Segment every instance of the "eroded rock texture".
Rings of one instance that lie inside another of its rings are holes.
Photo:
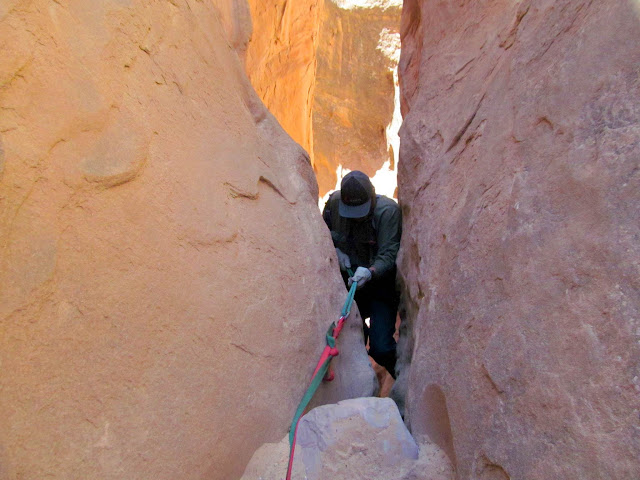
[[[401,134],[399,197],[404,209],[401,269],[407,291],[408,316],[414,320],[412,334],[413,362],[408,370],[407,414],[414,434],[427,433],[455,459],[459,479],[640,479],[639,369],[640,365],[640,44],[640,7],[634,2],[619,0],[588,1],[566,0],[470,2],[462,1],[410,0],[403,9],[403,49],[400,70],[405,121]]]
[[[337,317],[346,293],[338,272],[329,236],[316,208],[317,188],[307,156],[281,129],[250,88],[238,56],[246,46],[250,23],[245,2],[115,0],[54,2],[38,0],[0,4],[0,38],[4,39],[0,73],[0,478],[201,479],[237,479],[254,450],[262,443],[282,438],[323,345],[327,324]],[[350,354],[336,360],[341,375],[321,392],[326,399],[370,394],[373,375],[362,345],[360,320],[355,317],[339,341]]]

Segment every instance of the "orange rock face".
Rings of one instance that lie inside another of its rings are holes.
[[[244,2],[160,2],[125,0],[51,2],[39,0],[30,2],[4,2],[0,7],[0,36],[3,40],[0,82],[0,478],[173,479],[237,479],[256,447],[282,438],[323,346],[327,325],[338,316],[345,294],[328,232],[316,209],[317,187],[307,155],[282,130],[251,89],[238,56],[245,47],[250,24]],[[362,342],[360,319],[355,316],[339,340],[345,354],[337,360],[338,379],[320,393],[327,400],[370,394],[373,377]]]
[[[394,155],[388,150],[386,130],[392,119],[394,108],[394,79],[391,69],[398,63],[389,57],[384,48],[385,37],[399,33],[400,10],[396,2],[356,2],[367,7],[344,8],[345,2],[314,0],[291,2],[280,0],[250,0],[253,31],[247,54],[246,67],[251,81],[260,97],[290,135],[310,153],[321,196],[336,186],[336,171],[339,165],[362,170],[372,177]]]
[[[405,122],[401,131],[399,198],[404,207],[401,268],[409,317],[413,322],[408,350],[413,350],[412,364],[400,376],[408,380],[407,415],[414,435],[426,433],[453,457],[459,479],[640,479],[639,394],[640,336],[640,223],[640,8],[633,2],[615,0],[591,1],[445,2],[413,0],[404,2],[402,35],[403,47],[400,70]]]
[[[308,152],[313,152],[312,109],[313,97],[316,81],[316,53],[320,21],[320,13],[324,0],[299,0],[295,1],[271,0],[249,0],[253,29],[246,57],[246,69],[252,83],[261,99],[287,132]]]
[[[391,68],[393,64],[380,47],[382,31],[399,32],[400,7],[343,9],[331,1],[326,1],[317,56],[317,83],[315,91],[313,121],[314,139],[313,150],[314,170],[318,179],[321,197],[336,186],[336,170],[339,165],[347,166],[351,170],[361,170],[371,177],[380,169],[385,161],[393,160],[393,154],[388,151],[386,129],[392,120],[394,107],[394,80]]]

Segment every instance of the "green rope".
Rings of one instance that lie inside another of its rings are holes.
[[[355,294],[357,287],[357,282],[353,282],[350,288],[350,290],[342,310],[341,315],[346,317],[350,312],[354,299]]]
[[[351,286],[346,300],[341,313],[341,316],[347,316],[351,309],[357,287],[357,283],[353,282]],[[353,277],[354,273],[351,269],[347,269],[347,274],[348,272],[349,277]]]
[[[293,442],[295,433],[295,429],[299,419],[303,415],[304,411],[308,405],[323,379],[328,369],[331,360],[331,356],[325,360],[315,376],[314,376],[310,385],[304,395],[294,415],[289,434],[289,440],[290,446],[293,446]],[[335,345],[335,339],[332,335],[333,330],[336,326],[334,321],[329,329],[326,335],[327,344],[333,348]]]
[[[331,356],[325,360],[316,374],[312,379],[311,383],[305,393],[295,413],[289,432],[289,437],[290,449],[293,445],[296,426],[298,422],[319,386],[327,371],[331,360]],[[355,294],[357,287],[357,282],[353,282],[351,286],[340,316],[345,317],[349,315],[354,299]],[[326,333],[326,341],[328,346],[332,348],[335,347],[335,339],[332,334],[337,324],[333,322]],[[351,269],[348,269],[349,277],[353,276]]]

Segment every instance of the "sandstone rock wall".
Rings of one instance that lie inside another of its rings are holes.
[[[391,69],[393,63],[380,47],[383,31],[388,35],[399,31],[400,10],[398,6],[344,9],[332,1],[326,1],[317,55],[317,85],[315,90],[313,118],[314,141],[313,148],[314,167],[322,196],[336,185],[336,169],[340,164],[352,170],[360,170],[372,177],[385,161],[393,160],[393,154],[388,151],[386,129],[392,120],[394,108],[394,79]]]
[[[0,479],[84,478],[237,479],[254,450],[263,443],[281,439],[323,345],[327,323],[336,318],[345,296],[329,236],[316,210],[317,187],[307,156],[281,129],[250,88],[238,56],[246,46],[250,22],[243,1],[70,0],[57,2],[38,0],[0,3],[0,37],[3,43],[0,81]],[[324,398],[333,399],[370,394],[372,372],[363,349],[359,321],[356,317],[339,341],[347,352],[336,383],[323,387]]]
[[[330,0],[309,0],[294,2],[279,0],[250,0],[253,31],[246,58],[247,72],[259,96],[289,134],[310,153],[322,196],[336,186],[336,170],[339,165],[362,170],[372,176],[389,160],[393,161],[393,153],[388,151],[386,129],[392,119],[394,108],[394,78],[390,69],[398,63],[389,57],[388,38],[399,33],[400,10],[397,1],[388,2],[360,1],[357,7]]]
[[[287,132],[308,152],[313,153],[312,115],[313,95],[316,82],[316,54],[320,24],[320,13],[324,4],[324,0],[299,0],[295,1],[277,0],[249,0],[253,29],[246,57],[246,69],[252,84],[265,104]]]
[[[401,376],[408,380],[407,416],[414,434],[426,433],[441,445],[456,462],[459,479],[640,479],[639,395],[640,391],[640,282],[640,6],[626,0],[469,1],[406,0],[403,15],[400,73],[405,121],[401,133],[399,196],[405,216],[400,267],[407,293],[408,318],[413,320],[409,350],[413,350],[412,364]]]

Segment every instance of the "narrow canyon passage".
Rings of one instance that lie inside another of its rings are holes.
[[[434,480],[640,479],[640,3],[635,0],[288,0],[9,0],[0,2],[0,348],[0,480],[80,479],[231,480],[283,479],[290,422],[324,346],[328,324],[336,319],[346,295],[333,243],[317,207],[348,170],[362,170],[402,207],[403,231],[397,264],[403,317],[397,380],[390,398],[372,398],[377,382],[362,343],[362,320],[355,312],[340,336],[335,381],[322,384],[309,415],[294,478],[376,479]]]
[[[293,4],[280,1],[250,1],[253,30],[247,49],[246,60],[247,73],[260,97],[284,128],[309,154],[319,188],[319,208],[323,209],[332,191],[339,189],[342,178],[352,170],[361,170],[369,176],[377,194],[397,199],[397,171],[399,148],[398,130],[401,124],[399,83],[397,70],[400,53],[400,31],[401,1],[362,0],[343,2],[310,0]],[[388,397],[394,378],[374,362],[381,389],[380,395]]]

